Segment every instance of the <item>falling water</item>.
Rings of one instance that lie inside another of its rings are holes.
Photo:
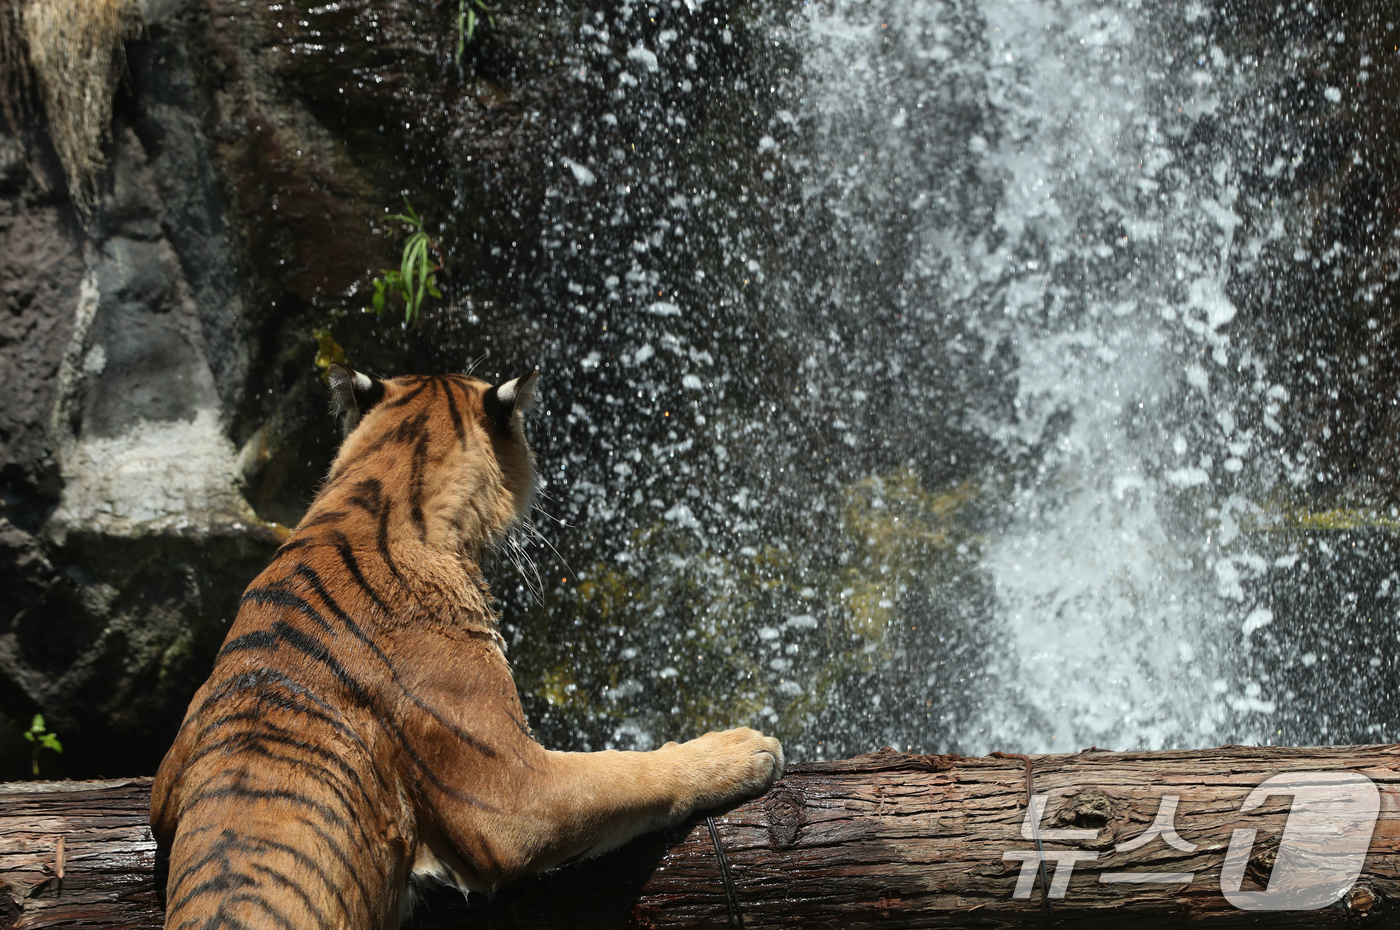
[[[1229,365],[1228,339],[1218,332],[1234,314],[1222,291],[1231,228],[1228,179],[1182,177],[1164,134],[1170,105],[1201,103],[1171,84],[1158,57],[1166,54],[1137,4],[986,2],[975,8],[949,3],[853,5],[811,20],[819,46],[816,108],[837,153],[878,146],[887,162],[880,169],[850,171],[857,184],[884,186],[911,216],[912,235],[920,244],[911,264],[932,270],[936,282],[927,302],[962,316],[983,346],[1009,345],[1016,359],[1010,408],[984,415],[977,424],[1007,461],[1031,455],[1035,462],[1016,475],[990,474],[1003,497],[981,556],[996,598],[987,626],[979,710],[956,739],[969,748],[1077,749],[1089,745],[1148,748],[1218,741],[1227,714],[1217,692],[1231,688],[1229,656],[1218,644],[1238,610],[1209,584],[1194,529],[1173,527],[1165,513],[1177,489],[1211,481],[1197,455],[1165,449],[1184,383],[1206,364]],[[926,202],[970,182],[995,190],[996,202],[983,213],[924,207]],[[961,171],[930,186],[919,157],[939,146]],[[968,106],[958,95],[978,97],[978,122],[949,117]],[[848,107],[865,111],[859,133],[850,133]],[[947,348],[926,344],[930,358]]]
[[[696,726],[744,722],[780,731],[796,757],[850,754],[885,744],[925,751],[1128,749],[1336,737],[1323,709],[1359,651],[1274,622],[1285,613],[1305,625],[1318,598],[1279,580],[1313,564],[1326,576],[1328,543],[1269,535],[1279,494],[1313,465],[1283,439],[1290,391],[1237,322],[1230,281],[1241,263],[1288,238],[1285,210],[1241,242],[1241,168],[1228,145],[1201,145],[1196,131],[1260,80],[1257,61],[1221,49],[1212,13],[1194,3],[1157,9],[1131,0],[903,0],[813,3],[736,25],[697,2],[666,9],[627,2],[586,22],[573,66],[593,103],[558,140],[544,244],[557,270],[534,289],[532,310],[557,321],[537,338],[554,386],[539,449],[564,568],[543,594],[549,646],[526,637],[520,662],[542,728],[575,745],[647,746]],[[1323,587],[1374,592],[1377,577],[1343,568]],[[1355,720],[1348,733],[1375,733],[1382,724]]]

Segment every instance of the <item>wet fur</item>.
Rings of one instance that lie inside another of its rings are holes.
[[[496,388],[470,376],[408,377],[379,382],[338,367],[332,371],[333,393],[349,431],[324,486],[301,522],[248,592],[208,681],[196,695],[153,787],[151,821],[161,858],[168,861],[167,927],[393,928],[407,913],[411,875],[487,892],[517,876],[617,846],[640,833],[680,822],[693,812],[759,794],[782,772],[782,752],[777,742],[741,728],[648,752],[559,753],[544,750],[531,738],[506,659],[479,561],[525,514],[534,488],[533,461],[521,424],[534,376]]]

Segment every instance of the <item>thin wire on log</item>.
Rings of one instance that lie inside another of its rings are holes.
[[[737,897],[737,892],[731,874],[728,862],[723,852],[718,833],[713,817],[707,815],[706,820],[719,864],[726,895],[726,903],[730,926],[736,927],[740,930],[744,930],[744,924]]]
[[[1053,906],[1050,899],[1050,885],[1043,846],[1038,826],[1039,818],[1036,814],[1033,802],[1033,764],[1029,756],[1024,754],[997,752],[990,753],[991,757],[1020,759],[1025,763],[1026,804],[1038,860],[1038,869],[1041,881],[1042,893],[1042,910],[1046,927],[1054,927]]]

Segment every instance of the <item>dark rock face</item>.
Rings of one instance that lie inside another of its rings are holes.
[[[200,679],[245,586],[269,555],[275,537],[242,499],[228,426],[245,394],[251,351],[233,240],[225,233],[222,193],[198,112],[176,3],[155,11],[150,38],[132,56],[133,97],[123,99],[114,118],[107,192],[92,228],[83,230],[67,201],[61,172],[38,123],[0,135],[0,364],[0,474],[4,494],[0,536],[0,715],[21,728],[39,711],[67,745],[63,757],[44,756],[45,774],[94,774],[152,770]],[[21,777],[28,766],[0,771],[0,777]]]
[[[80,248],[73,238],[71,214],[58,205],[21,205],[16,175],[27,172],[17,156],[0,204],[0,291],[0,364],[6,373],[0,388],[4,392],[0,410],[0,470],[6,489],[30,499],[30,511],[56,496],[57,463],[50,444],[47,419],[35,413],[53,408],[57,399],[59,367],[71,332],[72,315],[49,312],[51,307],[75,305],[83,268]],[[42,514],[33,512],[20,519],[32,525]],[[19,148],[9,139],[11,152]]]
[[[1400,407],[1392,401],[1400,384],[1400,278],[1395,273],[1392,246],[1400,203],[1400,163],[1393,105],[1400,82],[1392,38],[1400,20],[1394,5],[1362,0],[1279,5],[1276,10],[1230,0],[1216,0],[1217,21],[1244,50],[1265,61],[1289,48],[1289,65],[1182,138],[1185,147],[1230,154],[1241,172],[1242,235],[1257,235],[1270,220],[1274,202],[1290,202],[1302,208],[1288,244],[1273,244],[1256,256],[1240,257],[1228,292],[1272,358],[1298,412],[1289,431],[1288,445],[1295,456],[1315,456],[1318,466],[1299,488],[1317,502],[1393,501],[1400,492]],[[1332,100],[1339,87],[1345,88],[1345,102]]]

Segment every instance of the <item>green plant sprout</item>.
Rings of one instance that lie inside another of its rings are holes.
[[[402,221],[413,229],[403,249],[400,269],[384,269],[381,276],[373,279],[374,293],[371,301],[375,314],[382,314],[390,298],[396,295],[405,301],[405,322],[411,323],[420,311],[424,298],[429,295],[439,299],[443,296],[436,283],[436,275],[443,267],[442,262],[431,263],[429,252],[441,254],[439,246],[426,232],[422,222],[405,196],[404,200],[406,213],[391,215],[386,219]]]
[[[483,14],[490,25],[495,26],[493,12],[483,0],[459,0],[458,40],[455,58],[455,62],[459,67],[466,43],[472,41],[478,19],[478,9]]]
[[[36,714],[33,718],[30,729],[23,734],[26,740],[33,744],[31,758],[33,775],[36,779],[40,775],[39,760],[39,754],[42,749],[49,749],[57,753],[62,753],[62,746],[56,734],[47,731],[44,718],[41,714]]]

